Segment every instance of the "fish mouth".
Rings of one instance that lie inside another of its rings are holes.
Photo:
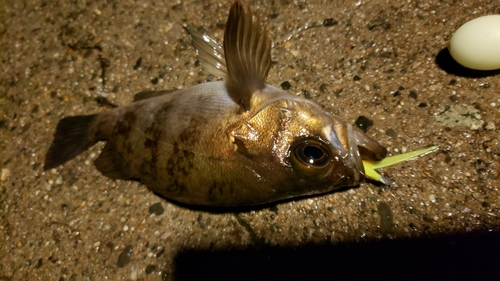
[[[365,172],[359,148],[359,142],[355,135],[353,127],[351,124],[347,124],[346,132],[347,134],[347,149],[348,147],[347,156],[347,161],[352,165],[353,171],[354,181],[359,182],[361,175],[365,176]]]
[[[344,170],[348,173],[352,183],[357,183],[360,181],[362,174],[364,177],[365,173],[360,151],[358,147],[358,138],[356,138],[356,134],[354,129],[351,124],[338,123],[330,127],[330,126],[324,128],[324,132],[328,139],[332,147],[332,150],[337,152],[342,160],[344,166]]]
[[[365,135],[362,131],[354,127],[350,124],[337,124],[327,129],[330,134],[326,134],[329,138],[330,143],[336,150],[341,152],[341,157],[343,160],[345,166],[349,171],[354,182],[359,182],[362,177],[366,177],[365,168],[364,170],[363,160],[372,160],[379,161],[385,158],[387,153],[387,149],[379,144],[379,143]]]

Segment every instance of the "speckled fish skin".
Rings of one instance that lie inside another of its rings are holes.
[[[68,117],[60,121],[46,159],[45,169],[53,168],[71,159],[98,141],[106,141],[106,145],[95,163],[97,169],[110,178],[139,180],[152,190],[168,199],[192,205],[221,206],[237,206],[262,204],[293,197],[322,193],[359,183],[364,173],[361,159],[383,159],[386,154],[385,148],[356,129],[327,112],[311,101],[291,95],[265,82],[271,64],[270,55],[271,44],[266,32],[253,17],[249,9],[245,10],[238,0],[232,4],[224,38],[224,47],[219,46],[211,39],[188,28],[204,68],[213,74],[225,77],[224,81],[204,83],[190,88],[138,101],[97,115]]]

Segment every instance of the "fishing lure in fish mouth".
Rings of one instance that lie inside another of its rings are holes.
[[[409,152],[402,154],[388,157],[380,161],[367,160],[363,160],[363,164],[365,171],[365,176],[374,180],[379,181],[387,185],[393,184],[392,180],[379,174],[376,170],[382,168],[387,167],[406,161],[425,155],[434,151],[438,149],[438,146],[432,146],[427,148]]]
[[[387,150],[360,130],[332,115],[313,102],[290,94],[266,83],[271,64],[271,42],[265,28],[261,27],[259,19],[253,17],[250,7],[246,9],[236,0],[231,5],[222,46],[209,37],[191,28],[185,28],[191,36],[203,68],[213,75],[222,77],[225,81],[207,82],[182,90],[139,93],[131,104],[93,115],[65,117],[58,123],[53,141],[47,153],[44,170],[54,168],[70,160],[100,141],[107,142],[95,163],[96,168],[104,175],[114,179],[137,180],[165,198],[187,204],[213,206],[237,206],[262,204],[294,197],[325,193],[343,187],[357,185],[365,176],[387,184],[391,181],[377,173],[374,169],[396,163],[393,157],[386,158]],[[402,162],[411,156],[404,155]]]

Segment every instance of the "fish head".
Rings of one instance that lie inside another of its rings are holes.
[[[290,112],[291,116],[285,135],[290,137],[282,140],[283,146],[288,147],[287,151],[282,151],[280,155],[301,179],[317,183],[323,182],[328,190],[333,187],[350,186],[359,183],[364,170],[354,134],[354,130],[351,125],[341,121],[315,104],[305,100],[288,101],[288,106],[292,108]]]
[[[247,135],[247,139],[253,139],[253,146],[262,148],[262,152],[273,156],[270,160],[278,163],[279,167],[267,165],[269,167],[274,167],[274,172],[278,178],[281,171],[286,171],[287,183],[295,188],[290,197],[300,194],[304,195],[321,193],[340,188],[359,184],[365,173],[362,160],[367,159],[380,159],[386,157],[386,149],[357,129],[326,111],[316,104],[306,99],[287,95],[264,103],[252,116],[246,123],[243,130],[237,130],[240,136]]]

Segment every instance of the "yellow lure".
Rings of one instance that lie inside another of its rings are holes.
[[[376,170],[377,169],[394,165],[398,163],[402,162],[427,154],[436,150],[440,147],[436,146],[432,146],[427,148],[419,150],[413,151],[398,155],[387,157],[380,161],[362,160],[365,172],[365,176],[372,179],[383,183],[389,185],[392,183],[392,180],[379,174]]]

